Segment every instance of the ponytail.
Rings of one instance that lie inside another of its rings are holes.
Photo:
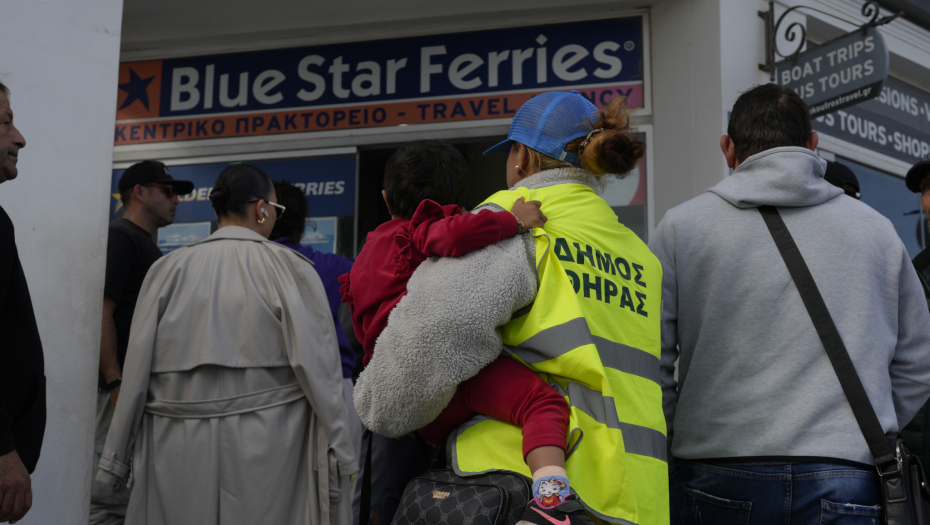
[[[633,170],[641,158],[645,155],[646,145],[636,137],[630,126],[630,111],[625,106],[623,97],[617,97],[605,108],[598,111],[597,121],[590,123],[593,129],[589,135],[570,142],[565,149],[579,157],[583,168],[598,177],[607,174],[614,174],[621,177]]]

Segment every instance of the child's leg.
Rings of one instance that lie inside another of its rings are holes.
[[[523,431],[523,451],[524,457],[533,475],[535,496],[542,507],[558,505],[568,494],[568,479],[564,468],[569,411],[565,399],[527,367],[510,358],[502,357],[480,371],[478,375],[459,385],[456,397],[461,396],[461,402],[471,410],[521,427]]]

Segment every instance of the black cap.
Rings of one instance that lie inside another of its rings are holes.
[[[916,193],[920,193],[920,184],[924,177],[930,174],[930,154],[927,154],[917,163],[910,168],[906,175],[906,185],[909,190]]]
[[[191,193],[194,189],[194,185],[191,181],[177,180],[173,179],[166,165],[161,162],[152,160],[147,160],[135,164],[131,166],[124,172],[119,181],[118,186],[119,193],[122,193],[132,188],[136,185],[143,185],[153,183],[158,183],[173,186],[178,194],[183,195]]]
[[[846,191],[846,194],[857,199],[861,199],[860,186],[858,180],[854,173],[848,166],[832,161],[827,161],[827,166],[824,178],[826,181]],[[855,192],[849,192],[845,187],[846,184],[851,185],[855,188]]]

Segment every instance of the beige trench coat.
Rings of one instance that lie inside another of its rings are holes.
[[[222,228],[205,240],[180,249],[160,259],[151,268],[142,287],[132,323],[120,395],[100,463],[99,481],[131,484],[132,490],[126,521],[127,525],[240,524],[350,525],[351,517],[349,478],[357,469],[344,399],[341,367],[334,327],[323,287],[310,261],[291,249],[267,240],[249,229],[232,226]]]

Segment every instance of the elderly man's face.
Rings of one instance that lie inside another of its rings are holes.
[[[14,125],[13,120],[13,115],[8,97],[0,91],[0,183],[15,179],[18,173],[17,168],[18,154],[20,149],[25,147],[26,143],[24,138]]]

